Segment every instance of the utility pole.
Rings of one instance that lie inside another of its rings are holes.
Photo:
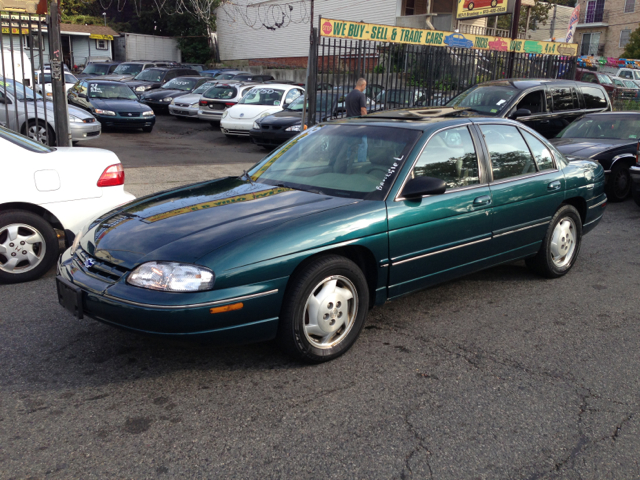
[[[519,25],[521,5],[521,0],[515,0],[514,10],[512,14],[511,36],[512,42],[518,39]],[[507,78],[513,78],[513,70],[515,58],[515,52],[511,51],[509,55],[508,70]]]
[[[302,128],[313,123],[315,123],[315,118],[311,119],[311,112],[315,113],[315,99],[316,101],[315,89],[316,79],[312,77],[316,74],[317,68],[317,57],[315,54],[317,47],[315,43],[315,33],[313,25],[314,13],[314,0],[311,0],[310,19],[310,37],[307,73],[307,80],[305,86],[305,88],[302,117]],[[311,88],[314,90],[312,96],[310,93]],[[307,110],[307,103],[309,104],[309,108]],[[315,60],[315,66],[313,63]]]
[[[61,39],[60,32],[60,17],[58,0],[53,0],[50,2],[49,31],[49,42],[52,88],[56,142],[57,146],[63,147],[70,146],[69,123],[68,107],[66,94],[63,68]]]

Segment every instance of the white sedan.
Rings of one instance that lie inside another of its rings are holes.
[[[0,190],[0,283],[14,283],[33,280],[47,272],[56,261],[60,251],[66,247],[83,226],[102,214],[136,198],[124,190],[124,171],[118,158],[113,152],[100,149],[78,148],[51,148],[0,126],[0,165],[3,171],[13,170],[10,180],[4,181]],[[21,165],[16,169],[10,169],[14,164]]]
[[[227,136],[249,136],[250,131],[254,128],[254,124],[257,120],[281,111],[294,100],[304,93],[304,89],[297,86],[286,84],[265,84],[253,88],[235,105],[224,111],[220,124],[222,132]]]

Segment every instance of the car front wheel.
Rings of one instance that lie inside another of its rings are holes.
[[[572,205],[563,205],[556,213],[551,221],[541,247],[537,255],[525,260],[526,264],[532,271],[548,278],[555,278],[565,275],[573,266],[580,250],[582,233],[582,225],[581,218],[577,210]]]
[[[328,255],[317,259],[293,277],[286,292],[281,314],[277,340],[282,349],[297,359],[311,363],[319,363],[334,359],[346,352],[355,342],[361,331],[368,311],[369,299],[369,292],[366,279],[363,273],[355,263],[343,257],[335,255]]]
[[[56,139],[55,138],[55,134],[52,127],[43,120],[30,120],[24,128],[24,134],[33,140],[51,146],[55,146]]]
[[[631,179],[628,165],[620,164],[613,167],[607,182],[607,189],[606,187],[607,198],[612,202],[620,202],[625,200],[629,195],[631,188]]]
[[[52,226],[41,217],[33,213],[19,210],[10,210],[0,214],[0,283],[16,283],[34,280],[38,278],[48,271],[57,259],[59,251],[57,238]]]

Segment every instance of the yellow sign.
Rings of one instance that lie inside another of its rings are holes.
[[[21,28],[23,29],[5,27],[3,26],[1,30],[2,30],[2,34],[12,34],[17,35],[21,33],[21,34],[25,35],[29,34],[29,29],[27,28]]]
[[[321,19],[321,35],[327,37],[407,44],[485,50],[490,50],[521,53],[577,56],[577,44],[573,44],[527,40],[513,40],[501,37],[485,36],[442,31],[389,26],[328,19]]]
[[[151,223],[175,216],[200,210],[208,209],[235,203],[250,201],[275,195],[291,190],[292,189],[279,187],[276,188],[265,190],[255,193],[250,193],[222,199],[214,201],[210,201],[170,211],[145,218],[144,220]]]
[[[100,40],[106,40],[113,41],[114,37],[110,35],[90,34],[89,38],[91,39]]]
[[[508,13],[508,0],[458,0],[457,7],[457,19],[463,19],[484,17],[488,16],[503,15]]]

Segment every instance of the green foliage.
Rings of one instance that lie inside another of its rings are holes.
[[[573,4],[573,0],[559,0],[547,2],[543,2],[539,0],[535,0],[535,5],[531,8],[531,12],[528,30],[535,30],[537,25],[546,25],[549,18],[550,10],[554,4],[570,6],[574,5],[567,5],[569,2]],[[512,15],[503,15],[498,18],[498,28],[501,29],[510,30],[511,28]],[[524,6],[521,7],[519,25],[519,32],[523,32],[526,30],[527,14],[528,7]],[[493,26],[493,20],[489,19],[489,26]]]
[[[623,54],[623,58],[632,59],[636,59],[640,58],[640,27],[631,33],[629,41],[625,47]]]
[[[373,73],[380,74],[385,72],[385,68],[383,64],[377,64],[373,69]]]

